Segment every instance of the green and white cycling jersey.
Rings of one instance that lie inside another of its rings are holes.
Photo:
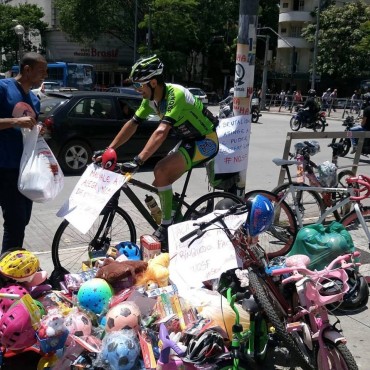
[[[143,99],[142,103],[135,113],[134,119],[138,124],[145,119],[151,114],[155,113],[161,118],[161,122],[168,123],[174,130],[177,136],[181,139],[198,139],[216,130],[215,129],[213,122],[205,116],[206,109],[203,107],[203,103],[195,97],[185,87],[175,84],[166,84],[165,89],[164,96],[158,106],[154,101]]]

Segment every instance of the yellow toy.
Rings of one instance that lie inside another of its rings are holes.
[[[153,284],[155,284],[159,287],[164,287],[169,285],[169,271],[168,267],[170,262],[169,253],[161,253],[148,261],[148,265],[146,270],[142,273],[137,276],[136,284],[134,285],[140,286],[144,285],[146,287],[153,287]]]

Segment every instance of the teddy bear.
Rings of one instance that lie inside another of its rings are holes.
[[[143,286],[149,289],[151,289],[157,286],[162,287],[168,286],[169,282],[169,261],[170,263],[169,253],[161,253],[148,261],[148,265],[146,270],[142,273],[137,275],[136,282],[135,286]]]

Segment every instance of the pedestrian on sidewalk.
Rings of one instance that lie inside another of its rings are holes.
[[[368,106],[368,107],[364,109],[362,120],[360,125],[353,126],[353,127],[349,130],[353,132],[370,131],[370,106]],[[355,154],[357,150],[357,148],[358,138],[352,138],[351,141],[352,145],[352,149],[351,154]]]
[[[337,89],[334,89],[332,93],[330,94],[330,98],[332,106],[333,111],[336,112],[337,96]]]
[[[18,189],[18,182],[20,163],[23,150],[23,139],[21,128],[33,129],[37,124],[37,118],[40,112],[40,102],[38,98],[31,90],[34,86],[40,86],[47,76],[47,62],[43,56],[33,52],[24,54],[20,62],[20,71],[15,78],[0,79],[0,203],[4,221],[3,225],[4,229],[1,253],[11,249],[20,249],[23,245],[25,230],[30,220],[32,209],[32,201],[20,193]]]

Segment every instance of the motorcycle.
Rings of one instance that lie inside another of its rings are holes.
[[[325,111],[319,111],[316,115],[314,120],[310,119],[307,120],[307,119],[304,114],[304,109],[300,108],[296,114],[294,114],[290,121],[290,126],[293,132],[294,131],[298,131],[301,127],[311,129],[316,132],[324,132],[325,128],[328,124],[326,122],[326,117]]]
[[[260,114],[259,99],[257,98],[252,98],[251,103],[251,114],[252,118],[251,119],[253,123],[259,122],[258,121],[260,116],[262,116],[261,112]]]
[[[220,118],[228,118],[233,116],[233,103],[232,99],[226,98],[226,99],[220,102],[219,117]],[[262,116],[259,109],[259,100],[258,98],[254,98],[252,99],[251,108],[251,119],[253,123],[259,122],[258,121],[260,116]]]
[[[348,154],[351,148],[352,144],[351,139],[349,138],[343,138],[337,139],[333,138],[332,143],[338,142],[342,144],[342,149],[339,153],[339,156],[344,157]],[[347,116],[343,122],[341,126],[345,126],[345,131],[350,131],[351,128],[356,125],[356,124],[354,116]],[[370,154],[370,141],[369,139],[365,139],[361,154],[366,155]]]

